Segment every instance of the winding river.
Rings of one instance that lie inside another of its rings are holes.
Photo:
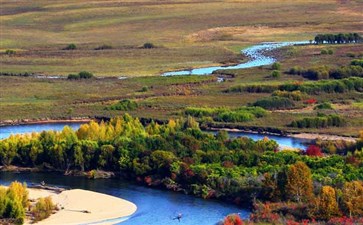
[[[212,74],[215,70],[236,69],[240,69],[249,68],[268,65],[277,62],[275,58],[266,54],[278,48],[294,45],[302,45],[309,44],[309,41],[300,41],[296,42],[271,42],[254,45],[245,49],[240,52],[250,59],[246,62],[231,66],[218,66],[199,68],[188,70],[176,71],[163,73],[162,76],[190,75],[208,75]]]
[[[72,177],[51,173],[22,173],[0,172],[0,184],[8,185],[12,181],[16,180],[30,184],[44,181],[48,184],[69,188],[78,188],[95,191],[108,194],[128,200],[136,204],[138,208],[135,214],[125,220],[121,225],[160,225],[164,224],[205,225],[213,225],[219,222],[227,215],[231,213],[240,213],[241,217],[248,218],[250,211],[231,204],[227,204],[220,202],[205,200],[178,193],[164,191],[138,186],[126,181],[110,179],[100,180],[92,180],[81,177]],[[306,44],[309,42],[283,42],[281,43],[264,43],[247,48],[241,52],[251,60],[247,62],[232,66],[223,67],[221,66],[201,68],[196,69],[164,73],[162,76],[187,75],[207,75],[216,70],[223,69],[238,69],[254,67],[272,64],[276,59],[265,54],[265,53],[281,47],[298,44]],[[6,138],[13,134],[19,134],[35,132],[40,132],[44,130],[62,130],[65,124],[77,130],[82,123],[77,122],[75,123],[61,123],[35,124],[8,126],[0,127],[0,139]],[[288,137],[240,132],[230,132],[230,137],[246,136],[256,140],[261,139],[266,136],[278,142],[279,146],[284,146],[296,148],[304,148],[306,145],[306,140]],[[179,213],[184,214],[181,222],[172,219]]]

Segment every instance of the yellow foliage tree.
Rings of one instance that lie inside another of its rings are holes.
[[[348,212],[351,217],[354,216],[362,216],[363,214],[363,182],[361,181],[354,181],[350,182],[346,182],[342,190],[342,200],[344,209]]]
[[[298,162],[290,166],[287,172],[287,178],[286,191],[289,199],[299,202],[305,202],[310,200],[313,196],[313,183],[310,169],[309,168],[305,163],[301,162]]]
[[[328,220],[333,217],[335,216],[339,216],[340,214],[338,204],[336,200],[336,194],[335,189],[329,186],[323,186],[319,195],[317,203],[317,218],[323,219],[324,220]]]

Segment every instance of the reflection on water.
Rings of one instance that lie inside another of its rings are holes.
[[[63,176],[59,174],[47,173],[18,173],[0,172],[0,184],[8,185],[12,181],[17,180],[22,182],[26,182],[30,185],[32,183],[39,183],[43,181],[50,185],[54,185],[69,188],[79,188],[103,193],[126,199],[136,204],[138,208],[135,214],[128,219],[120,224],[125,225],[143,225],[147,224],[154,225],[173,224],[194,225],[198,224],[203,225],[214,225],[230,213],[240,213],[242,217],[247,218],[249,215],[249,211],[231,204],[226,204],[221,202],[209,201],[178,193],[153,189],[134,185],[128,182],[114,179],[106,179],[92,180],[82,177],[73,177]],[[176,220],[172,219],[181,212],[183,215],[180,223]]]
[[[167,72],[161,75],[163,76],[189,75],[207,75],[212,74],[215,70],[230,69],[241,69],[269,65],[275,62],[277,60],[271,56],[267,56],[266,53],[278,48],[294,45],[309,44],[309,41],[301,41],[299,42],[292,42],[270,43],[263,43],[256,45],[252,46],[241,51],[244,55],[248,56],[249,60],[247,62],[232,66],[219,66],[200,68],[189,70]]]

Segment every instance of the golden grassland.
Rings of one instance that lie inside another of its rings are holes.
[[[276,0],[226,0],[222,1],[210,0],[200,1],[176,0],[154,1],[149,0],[127,1],[115,1],[111,0],[89,1],[84,0],[76,1],[65,0],[49,1],[15,1],[1,0],[0,19],[1,38],[0,50],[14,49],[18,52],[13,56],[1,55],[0,60],[1,72],[34,72],[42,74],[65,75],[85,70],[92,72],[98,76],[139,76],[158,75],[165,71],[236,62],[240,59],[239,50],[249,45],[264,41],[292,41],[312,39],[317,33],[344,32],[362,32],[363,16],[360,12],[363,5],[361,0],[340,1],[332,0],[298,0],[294,1]],[[139,47],[147,42],[152,42],[158,47],[154,49],[143,49]],[[66,51],[61,49],[71,43],[77,44],[78,49],[73,51]],[[93,49],[104,44],[111,45],[114,49],[99,51]]]

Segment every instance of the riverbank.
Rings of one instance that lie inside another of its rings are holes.
[[[88,223],[96,224],[111,225],[122,221],[135,212],[137,208],[135,204],[120,198],[96,192],[79,189],[67,190],[58,194],[52,191],[32,188],[28,188],[29,192],[29,199],[34,200],[43,197],[51,196],[53,203],[57,205],[59,209],[56,213],[50,216],[51,217],[34,224],[41,225],[62,225],[85,224],[90,224]],[[26,225],[33,224],[28,219],[25,223]]]

